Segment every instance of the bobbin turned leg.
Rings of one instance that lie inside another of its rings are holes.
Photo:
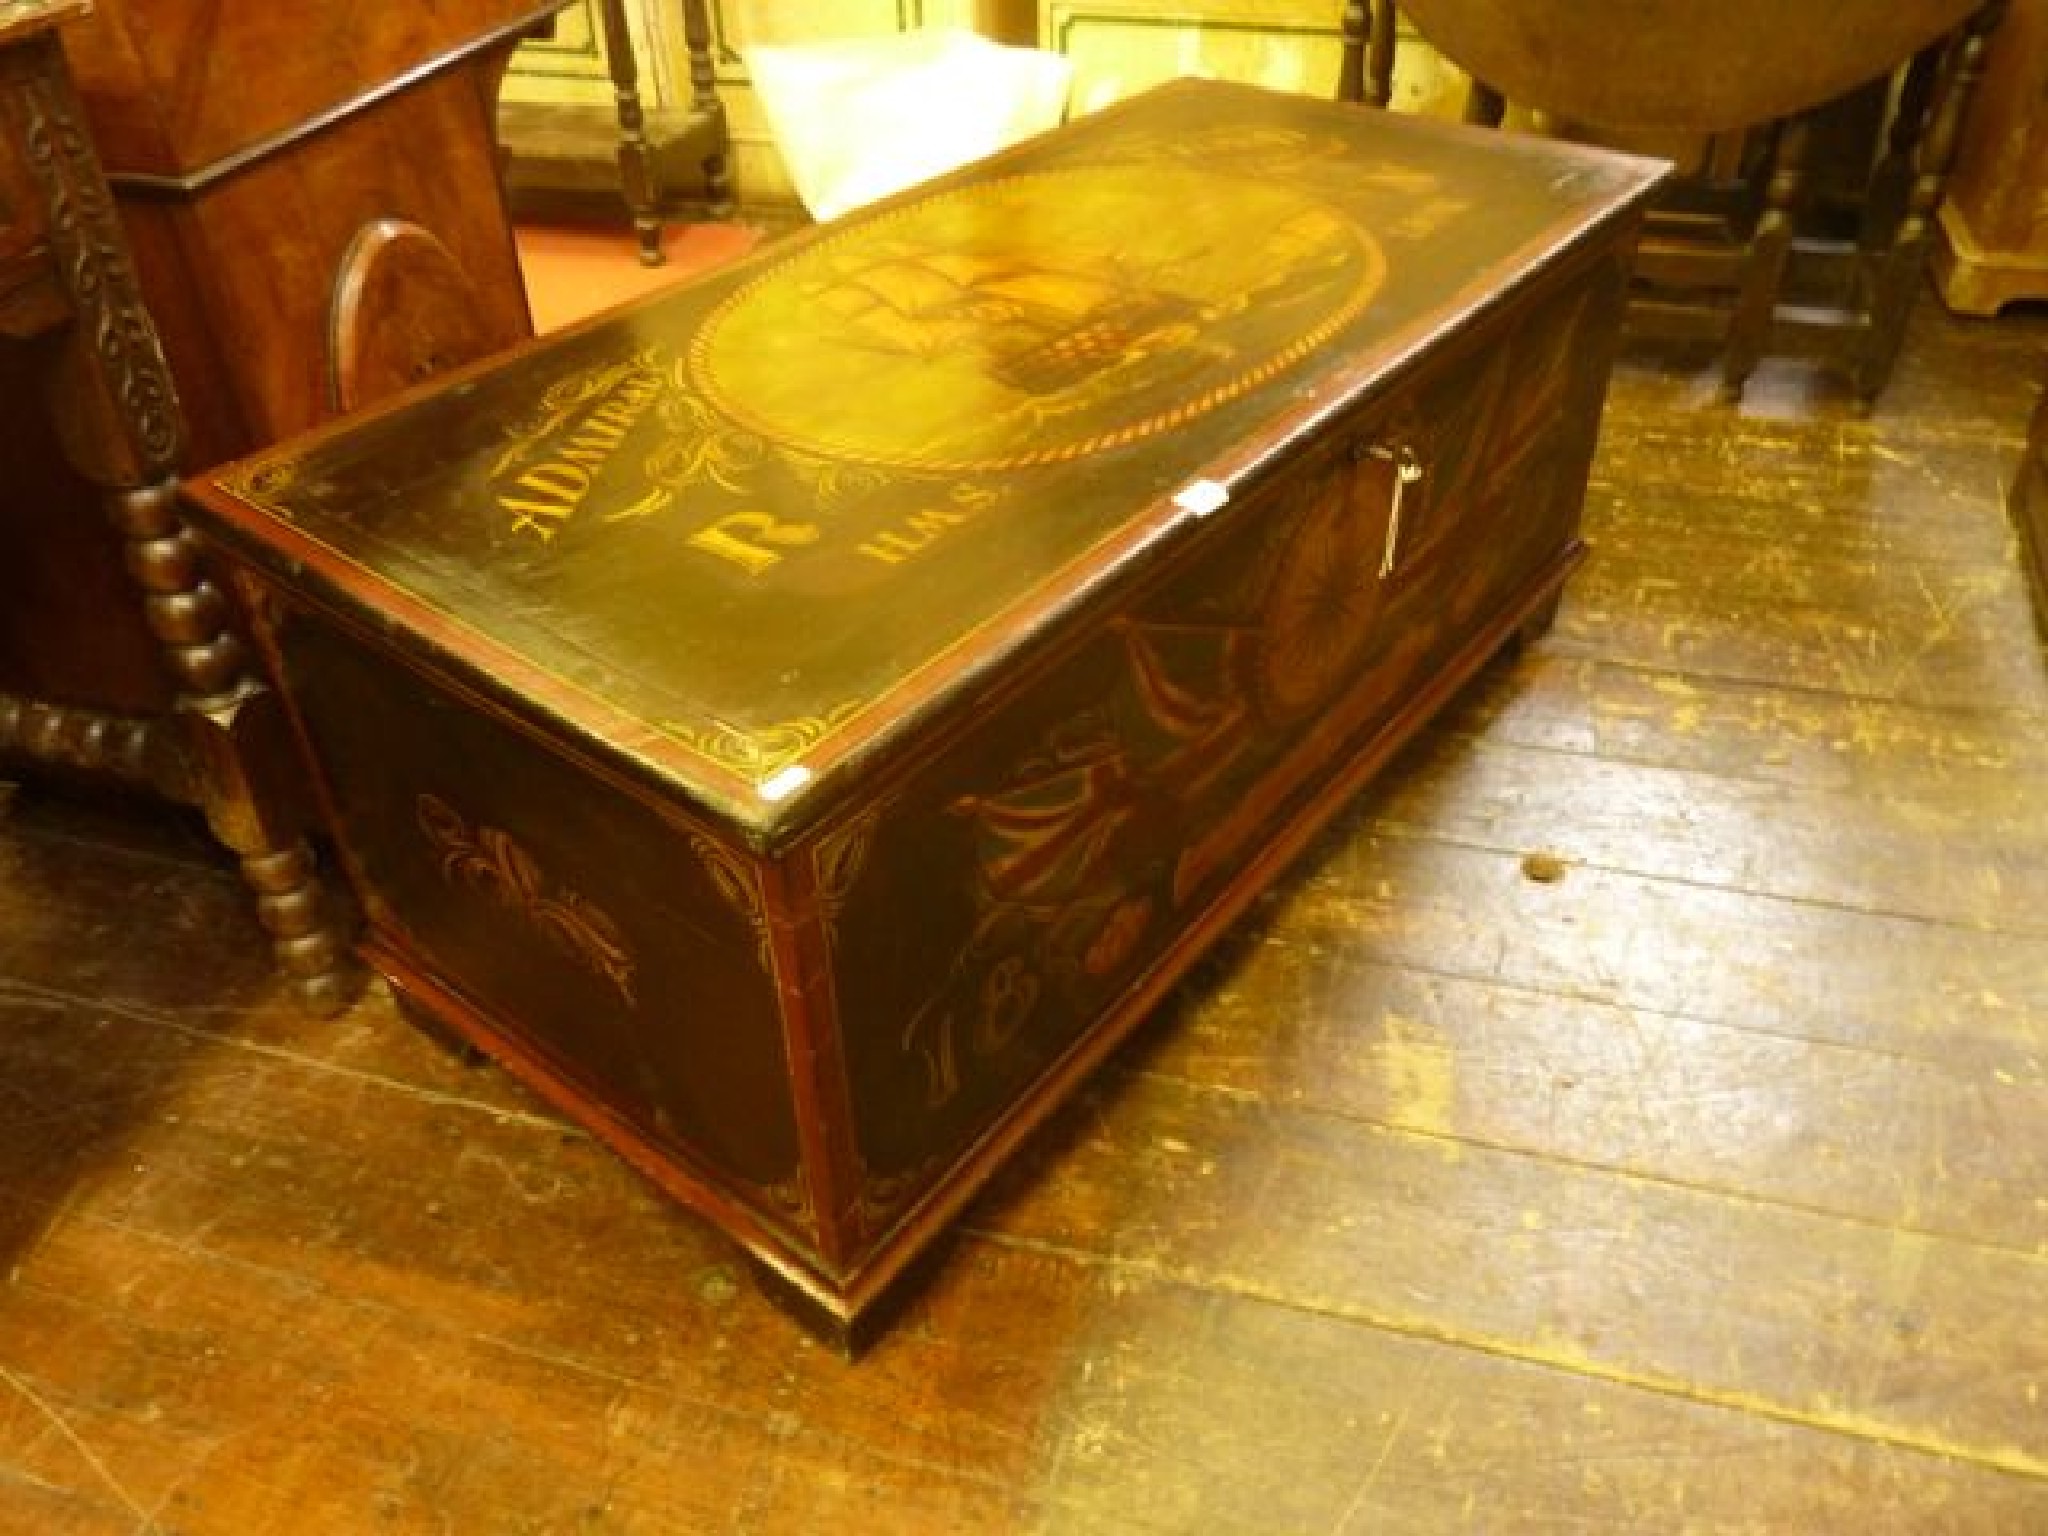
[[[645,133],[645,116],[638,85],[638,69],[623,0],[600,0],[599,8],[605,58],[613,89],[620,134],[617,158],[624,195],[636,232],[640,262],[648,266],[659,266],[665,261],[659,205],[660,199],[653,168],[652,155]]]
[[[1763,209],[1750,242],[1724,350],[1720,394],[1726,404],[1738,402],[1770,339],[1788,261],[1798,207],[1805,194],[1806,159],[1812,127],[1806,117],[1796,115],[1780,126]]]
[[[145,615],[164,652],[177,685],[179,717],[201,807],[215,836],[236,855],[280,964],[308,1008],[323,1015],[337,1011],[350,1001],[356,984],[343,933],[320,880],[295,807],[298,796],[285,777],[296,758],[280,702],[252,673],[246,648],[229,626],[228,604],[201,568],[197,542],[177,512],[173,480],[108,494],[108,505],[127,546],[128,568],[144,594]]]
[[[178,803],[191,803],[195,799],[186,755],[173,744],[168,724],[161,716],[120,714],[58,702],[0,693],[0,762],[16,761],[54,767],[89,780],[150,792]]]
[[[1859,249],[1868,257],[1889,247],[1905,214],[1914,178],[1919,141],[1926,125],[1949,40],[1944,39],[1916,53],[1899,87],[1883,153],[1871,173],[1859,234]]]
[[[683,11],[688,68],[692,91],[692,112],[713,125],[712,142],[715,146],[703,160],[709,214],[714,218],[726,218],[733,212],[734,196],[726,146],[725,110],[717,90],[716,69],[709,15],[704,0],[684,0]]]
[[[1955,157],[1965,113],[1982,75],[1989,40],[2002,17],[2006,0],[1988,0],[1963,27],[1943,62],[1923,129],[1912,151],[1912,177],[1904,211],[1893,233],[1889,248],[1877,254],[1869,301],[1870,323],[1866,344],[1856,365],[1854,383],[1859,398],[1868,405],[1887,383],[1904,340],[1907,320],[1925,268],[1937,210]]]
[[[1384,109],[1390,106],[1394,63],[1396,17],[1393,0],[1352,0],[1344,6],[1340,27],[1341,46],[1340,69],[1336,100],[1356,102]]]

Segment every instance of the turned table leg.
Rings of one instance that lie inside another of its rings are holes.
[[[151,793],[187,805],[196,799],[187,758],[172,740],[168,724],[161,716],[122,714],[10,694],[0,694],[0,760],[19,760],[39,765],[54,765],[88,779]]]
[[[1762,211],[1749,243],[1723,355],[1722,398],[1730,404],[1739,400],[1770,339],[1791,246],[1798,205],[1804,193],[1805,161],[1811,127],[1803,114],[1784,121],[1779,133]]]
[[[1876,254],[1869,298],[1870,319],[1867,343],[1856,364],[1854,382],[1857,394],[1866,403],[1875,399],[1888,380],[1904,340],[1907,320],[1927,263],[1935,218],[1957,150],[1963,118],[1982,74],[1989,40],[2005,10],[2005,0],[1989,0],[1966,23],[1943,63],[1924,127],[1913,152],[1913,174],[1905,205],[1888,248]]]
[[[1341,23],[1341,53],[1337,100],[1387,108],[1391,102],[1395,49],[1396,16],[1393,0],[1352,0],[1344,6]]]
[[[664,263],[659,197],[650,149],[645,134],[645,117],[638,86],[638,68],[623,0],[599,0],[600,23],[608,72],[613,85],[620,136],[617,158],[623,191],[635,227],[641,264],[656,267]]]
[[[1946,40],[1923,49],[1910,62],[1899,87],[1883,153],[1871,173],[1859,235],[1859,248],[1867,256],[1890,246],[1905,213],[1913,182],[1917,145],[1924,131],[1946,47]]]
[[[710,216],[725,219],[733,212],[734,198],[726,148],[725,109],[718,92],[710,21],[705,0],[683,0],[684,33],[692,92],[692,112],[715,128],[710,138],[713,146],[703,161]]]

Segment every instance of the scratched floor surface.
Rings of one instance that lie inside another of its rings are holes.
[[[331,1023],[297,1019],[273,989],[237,886],[183,824],[17,795],[0,845],[0,1533],[761,1533],[2048,1532],[2048,677],[1998,498],[2048,355],[2048,321],[1961,325],[1924,306],[1898,382],[1868,420],[1795,367],[1772,365],[1739,415],[1714,406],[1701,376],[1632,363],[1618,377],[1588,514],[1597,550],[1543,646],[1493,673],[1402,761],[991,1192],[901,1326],[856,1368],[811,1345],[755,1293],[729,1248],[491,1070],[466,1068],[405,1027],[379,993]]]

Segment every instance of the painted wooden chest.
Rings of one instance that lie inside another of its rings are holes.
[[[989,1172],[1170,985],[1332,810],[1506,640],[1547,616],[1570,567],[1638,207],[1661,168],[1643,161],[1218,84],[1175,84],[953,177],[191,485],[192,514],[225,545],[304,737],[368,923],[365,951],[405,998],[485,1046],[764,1261],[825,1329],[847,1339]]]

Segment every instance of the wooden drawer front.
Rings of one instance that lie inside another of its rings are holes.
[[[1576,548],[1575,525],[1619,308],[1621,266],[1612,262],[1497,325],[1324,437],[1265,490],[1194,536],[1178,566],[1088,636],[871,810],[824,837],[810,852],[831,919],[826,926],[853,1101],[868,1240],[1007,1111],[1091,1026],[1199,939],[1281,832],[1326,810],[1332,785],[1387,737],[1412,728],[1417,701],[1467,674],[1559,578]],[[1391,530],[1398,449],[1406,447],[1425,471],[1403,494],[1398,537]]]
[[[550,1073],[683,1167],[697,1169],[812,1247],[761,895],[751,871],[698,827],[655,809],[588,762],[567,757],[507,723],[490,704],[394,661],[355,633],[301,610],[270,630],[285,659],[284,680],[338,814],[337,832],[378,936],[416,970],[460,994],[545,1063]]]

